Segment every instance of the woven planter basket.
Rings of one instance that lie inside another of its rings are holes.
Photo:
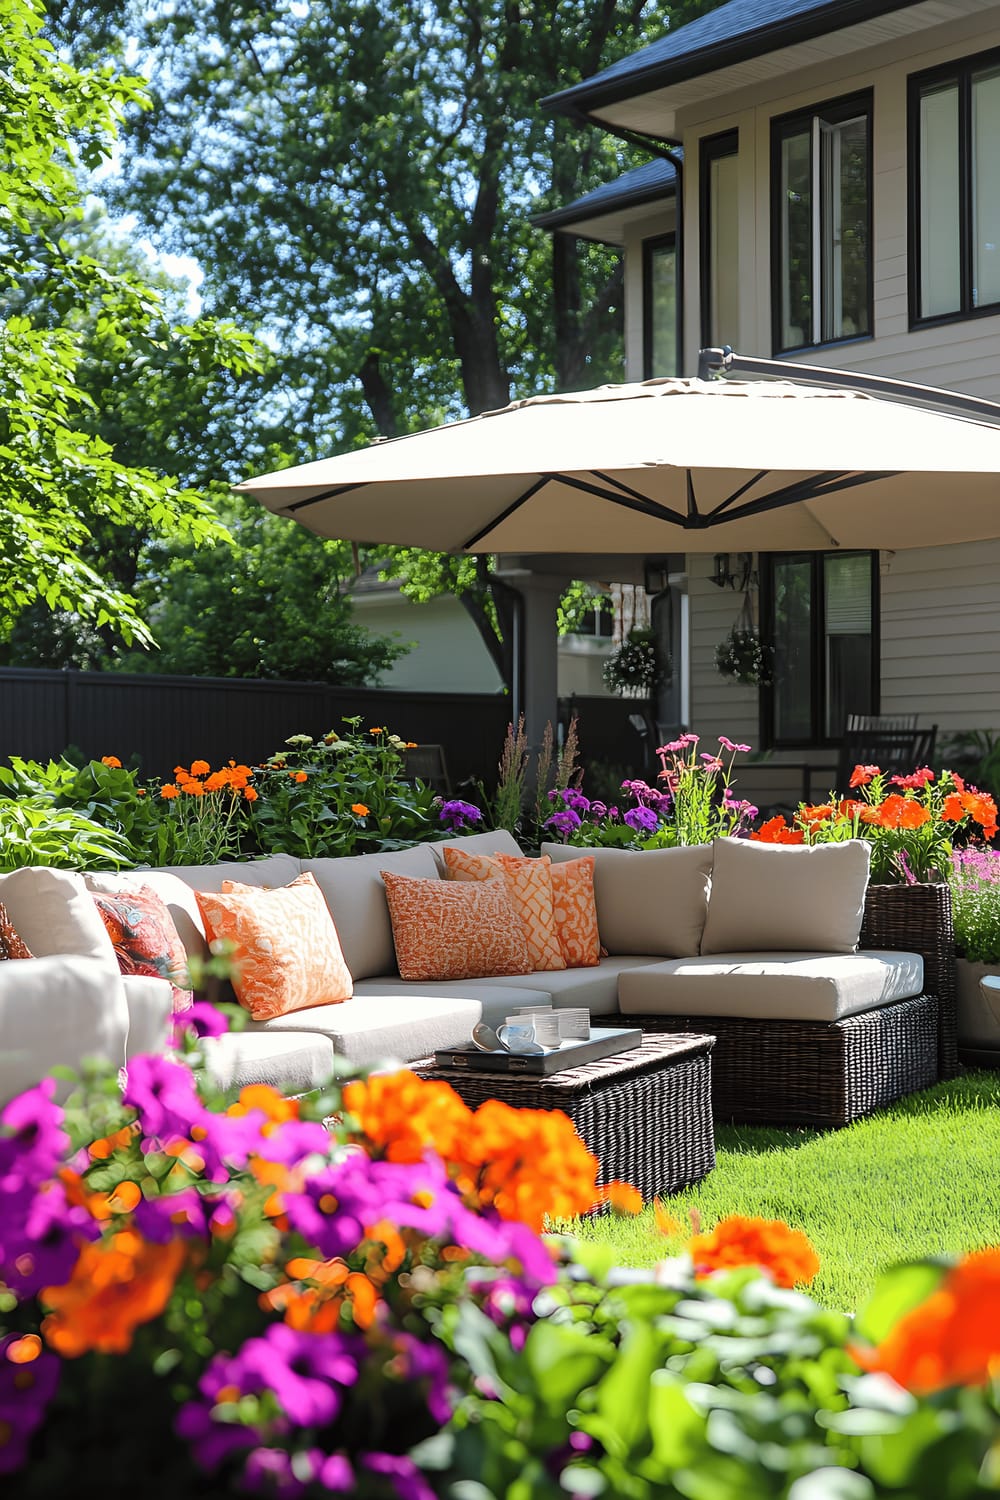
[[[959,1070],[957,1043],[957,965],[950,889],[945,882],[909,885],[870,884],[867,893],[860,942],[861,948],[905,950],[920,953],[924,962],[924,991],[939,998],[939,1036],[938,1061],[940,1077],[954,1077]]]

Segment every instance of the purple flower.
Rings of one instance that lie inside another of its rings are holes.
[[[173,1043],[177,1046],[184,1033],[189,1032],[197,1038],[206,1037],[213,1038],[221,1035],[228,1031],[230,1025],[224,1012],[213,1005],[205,1002],[196,1002],[185,1011],[176,1014],[173,1019]]]
[[[188,1067],[170,1058],[151,1055],[143,1055],[129,1060],[127,1080],[123,1095],[125,1103],[136,1110],[144,1135],[155,1139],[188,1138],[194,1124],[207,1124],[209,1116],[198,1095],[193,1075]]]
[[[561,794],[564,808],[584,815],[591,810],[591,802],[585,795],[573,788],[564,788]]]
[[[365,1454],[361,1460],[362,1466],[389,1479],[400,1500],[435,1500],[435,1493],[411,1459],[403,1455],[373,1452]]]
[[[647,833],[652,833],[659,827],[658,815],[649,808],[641,806],[625,812],[623,821],[636,832]]]
[[[54,1395],[59,1382],[60,1364],[59,1358],[43,1348],[34,1359],[24,1362],[15,1362],[10,1356],[11,1347],[19,1342],[21,1335],[12,1333],[0,1338],[0,1429],[7,1439],[0,1444],[0,1474],[13,1472],[22,1467],[27,1457],[27,1445],[32,1435],[42,1423],[48,1405]]]
[[[32,1295],[45,1286],[62,1284],[68,1279],[78,1258],[81,1241],[99,1239],[101,1229],[83,1205],[70,1205],[61,1182],[53,1182],[37,1192],[26,1188],[16,1194],[5,1193],[0,1243],[0,1278],[20,1299]]]
[[[249,1454],[243,1472],[243,1482],[251,1493],[292,1497],[303,1495],[307,1487],[307,1481],[298,1477],[293,1466],[293,1456],[286,1449],[267,1447],[258,1447]]]
[[[582,820],[578,813],[570,809],[564,809],[553,814],[546,820],[543,826],[556,832],[567,838],[581,826]]]
[[[14,1166],[22,1179],[38,1183],[54,1174],[70,1141],[63,1128],[64,1111],[52,1102],[56,1081],[47,1077],[37,1086],[12,1099],[0,1113],[0,1178]]]
[[[458,832],[467,827],[483,822],[483,813],[475,806],[459,799],[453,799],[442,802],[439,811],[439,821],[453,832]]]
[[[606,817],[608,811],[607,806],[603,801],[596,800],[591,803],[590,811],[592,816],[598,818]]]

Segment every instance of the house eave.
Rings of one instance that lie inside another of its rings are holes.
[[[607,110],[625,101],[633,101],[639,96],[709,75],[762,56],[910,7],[914,0],[837,0],[806,15],[752,29],[726,41],[711,43],[676,59],[664,59],[607,77],[602,74],[541,99],[541,107],[551,113],[591,118],[598,124],[604,114],[606,123],[630,123],[606,115]]]

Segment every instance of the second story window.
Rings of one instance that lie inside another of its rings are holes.
[[[995,146],[1000,135],[1000,58],[994,53],[919,75],[910,80],[911,320],[969,316],[1000,304],[1000,160]]]
[[[739,305],[738,131],[731,131],[702,140],[701,148],[700,183],[701,304],[703,347],[740,346],[738,321]]]
[[[671,234],[643,241],[643,314],[644,378],[671,377],[678,373],[678,339],[677,260],[675,235]]]
[[[872,328],[871,189],[872,171],[871,94],[864,94],[773,121],[772,130],[772,300],[773,340],[776,353],[871,334]]]

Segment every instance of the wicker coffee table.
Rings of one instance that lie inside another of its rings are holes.
[[[546,1076],[468,1071],[437,1066],[429,1059],[411,1065],[421,1077],[446,1080],[469,1106],[475,1107],[489,1099],[499,1099],[516,1107],[561,1109],[571,1118],[581,1138],[600,1160],[600,1182],[621,1179],[635,1186],[647,1201],[656,1196],[676,1192],[704,1177],[715,1165],[711,1094],[710,1053],[715,1040],[711,1035],[646,1035],[636,1048]]]

